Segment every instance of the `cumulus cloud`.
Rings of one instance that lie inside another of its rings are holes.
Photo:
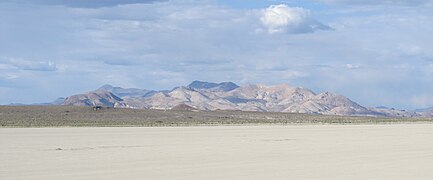
[[[266,26],[269,33],[272,34],[281,32],[302,33],[312,32],[317,30],[324,29],[329,29],[329,27],[318,22],[312,18],[309,10],[303,8],[297,7],[290,7],[284,4],[278,5],[272,5],[264,10],[261,19],[262,23]]]

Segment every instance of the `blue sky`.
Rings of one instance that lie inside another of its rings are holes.
[[[365,0],[263,0],[259,1],[233,0],[163,0],[93,0],[2,0],[0,7],[0,104],[45,102],[69,95],[93,90],[105,84],[150,89],[170,89],[175,86],[185,85],[194,80],[214,81],[232,81],[241,85],[261,83],[272,85],[282,83],[309,88],[317,92],[328,91],[340,93],[365,106],[384,106],[408,109],[413,109],[433,106],[433,0],[389,0],[385,1]]]

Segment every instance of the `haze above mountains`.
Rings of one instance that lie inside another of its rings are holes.
[[[364,107],[341,95],[329,92],[316,93],[306,88],[298,87],[292,87],[286,84],[268,86],[260,84],[255,85],[239,86],[231,82],[214,83],[199,81],[194,81],[186,86],[176,87],[171,90],[160,91],[143,89],[114,87],[110,85],[105,85],[96,90],[82,94],[73,95],[64,99],[59,99],[52,105],[95,106],[103,106],[119,108],[150,109],[156,109],[167,110],[171,109],[180,110],[202,110],[206,111],[221,110],[230,110],[251,111],[274,112],[302,113],[332,115],[365,116],[394,117],[433,117],[433,108],[425,109],[420,112],[392,109],[384,107],[370,108]]]

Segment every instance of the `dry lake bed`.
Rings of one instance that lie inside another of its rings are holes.
[[[55,128],[0,128],[0,179],[398,179],[433,179],[433,124],[392,124],[388,125],[304,125],[282,126],[224,126],[202,127],[159,127]]]

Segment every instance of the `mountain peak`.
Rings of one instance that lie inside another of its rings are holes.
[[[63,105],[88,106],[93,106],[98,105],[108,107],[114,107],[116,103],[117,102],[124,101],[109,91],[103,90],[95,90],[97,91],[93,91],[83,94],[74,95],[69,97],[64,100]]]
[[[106,84],[102,86],[97,90],[112,90],[114,87],[113,86],[109,84]]]
[[[194,90],[201,90],[220,91],[230,91],[239,87],[238,85],[232,82],[226,82],[216,83],[201,81],[196,80],[189,84],[187,87]]]
[[[96,90],[101,90],[108,91],[119,97],[123,98],[128,97],[143,97],[152,95],[157,91],[146,90],[146,89],[128,88],[116,87],[109,84],[105,84],[98,89]]]
[[[207,89],[212,88],[218,85],[217,83],[214,83],[202,81],[194,80],[196,81],[191,82],[188,86],[189,88],[200,89]]]

